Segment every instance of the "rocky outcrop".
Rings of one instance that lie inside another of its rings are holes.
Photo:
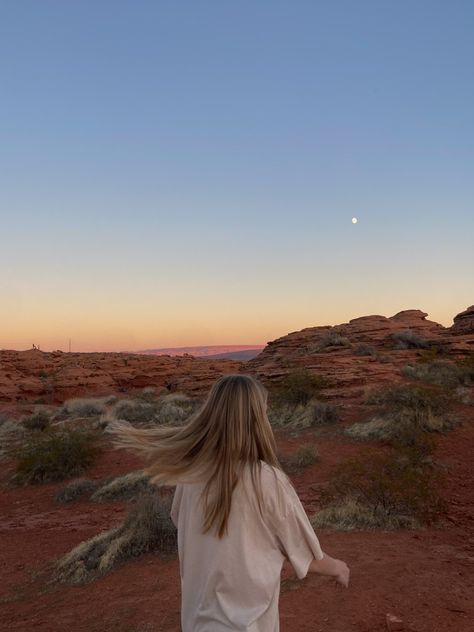
[[[277,382],[289,371],[299,368],[305,368],[328,379],[329,385],[325,392],[326,397],[340,399],[359,394],[368,386],[384,383],[395,383],[403,380],[400,370],[404,365],[415,361],[428,349],[441,350],[446,358],[462,357],[474,349],[474,334],[453,337],[450,329],[427,319],[427,313],[414,309],[401,311],[390,317],[379,315],[363,316],[339,325],[306,328],[300,331],[290,333],[269,343],[257,357],[245,364],[245,370],[256,375],[269,386]],[[399,343],[399,336],[408,336],[414,344],[404,348]],[[467,318],[463,322],[466,328],[469,322]],[[421,347],[416,349],[416,342]]]
[[[241,363],[229,360],[208,360],[186,356],[157,356],[117,353],[81,353],[45,352],[36,349],[27,351],[0,350],[0,403],[60,403],[66,399],[74,397],[113,394],[150,386],[200,393],[206,391],[219,375],[238,372]]]
[[[454,317],[454,324],[450,327],[450,332],[455,335],[465,335],[474,334],[474,304],[465,310]]]
[[[196,358],[192,356],[146,355],[123,353],[64,353],[60,351],[46,353],[36,349],[22,351],[0,350],[0,404],[33,403],[57,404],[71,397],[118,394],[149,386],[200,394],[205,392],[221,374],[241,372],[255,375],[269,386],[277,382],[291,370],[304,368],[327,378],[329,385],[325,392],[328,398],[343,399],[360,395],[366,387],[386,383],[394,383],[403,379],[400,369],[405,365],[416,361],[428,349],[442,352],[444,358],[455,359],[474,352],[474,305],[455,317],[453,326],[448,328],[427,319],[427,314],[419,310],[404,310],[390,317],[381,315],[363,316],[339,325],[310,327],[290,333],[270,342],[258,356],[249,361]],[[399,345],[400,334],[421,345]]]

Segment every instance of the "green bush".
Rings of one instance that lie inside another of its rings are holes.
[[[155,493],[142,495],[132,506],[123,524],[80,544],[56,563],[55,572],[56,580],[64,582],[82,584],[108,572],[118,565],[131,558],[138,557],[148,552],[155,551],[167,557],[176,554],[177,547],[176,534],[176,529],[170,518],[171,496],[161,496]]]
[[[290,372],[282,379],[279,386],[276,391],[277,400],[286,402],[295,405],[306,405],[312,399],[318,396],[321,390],[328,385],[327,379],[322,376],[313,373],[305,369],[298,369]]]
[[[20,484],[37,483],[59,480],[82,473],[85,469],[93,463],[98,452],[97,434],[73,428],[63,427],[61,428],[50,428],[43,431],[33,433],[17,451],[16,455],[17,459],[15,478]]]

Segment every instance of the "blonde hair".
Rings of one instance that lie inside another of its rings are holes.
[[[262,493],[260,476],[261,460],[281,471],[277,456],[274,435],[266,413],[267,391],[256,379],[248,375],[233,374],[222,376],[213,384],[206,400],[198,412],[194,414],[184,427],[160,427],[152,429],[139,429],[122,422],[114,422],[108,429],[115,434],[115,447],[128,448],[144,456],[149,463],[146,470],[151,476],[151,482],[159,484],[171,484],[201,482],[205,483],[202,495],[204,502],[203,533],[216,527],[218,537],[222,537],[226,531],[231,508],[232,494],[245,466],[250,465],[251,479],[256,494],[259,510],[262,515]]]

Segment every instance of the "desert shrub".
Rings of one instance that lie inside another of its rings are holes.
[[[284,470],[288,473],[297,473],[303,470],[310,465],[317,463],[319,461],[320,457],[319,453],[315,445],[307,445],[300,448],[294,453],[287,455],[279,455],[279,460]]]
[[[462,359],[457,361],[456,364],[461,372],[463,380],[463,384],[468,385],[474,383],[474,353],[471,354]]]
[[[420,362],[425,362],[429,363],[440,359],[444,357],[448,354],[448,348],[445,343],[441,342],[440,343],[430,344],[429,348],[421,350],[419,354]]]
[[[288,373],[281,381],[274,394],[279,402],[285,402],[295,405],[305,405],[313,398],[317,397],[321,390],[328,385],[327,379],[322,376],[313,373],[306,369],[297,369]]]
[[[464,384],[469,382],[468,377],[461,367],[453,363],[439,360],[429,362],[422,362],[406,366],[401,369],[402,374],[406,377],[424,382],[429,384],[433,384],[446,387],[454,387],[460,384]]]
[[[408,385],[403,385],[397,387],[375,391],[368,396],[366,403],[382,405],[382,409],[369,421],[364,423],[357,423],[345,429],[345,434],[357,439],[370,440],[383,440],[402,445],[410,445],[421,441],[422,434],[428,432],[443,432],[451,429],[458,423],[450,411],[452,399],[444,393],[427,388]]]
[[[135,497],[147,491],[151,491],[152,487],[149,481],[149,475],[142,471],[136,471],[115,478],[102,486],[92,495],[91,500],[98,502],[103,502],[121,500],[127,500]]]
[[[336,423],[340,417],[338,408],[331,404],[313,399],[304,405],[300,404],[294,404],[283,401],[274,401],[268,410],[269,419],[272,426],[295,430]]]
[[[400,350],[405,349],[427,349],[429,346],[429,342],[414,331],[410,329],[400,331],[396,332],[390,335],[395,343],[395,348]]]
[[[310,408],[312,417],[310,426],[327,425],[337,423],[340,418],[339,408],[335,405],[324,402],[313,400],[310,404]]]
[[[349,347],[351,344],[349,338],[341,335],[335,332],[328,332],[320,339],[316,345],[315,351],[321,351],[329,347]]]
[[[347,529],[354,528],[371,528],[375,527],[390,528],[417,526],[431,523],[439,512],[444,511],[446,506],[438,491],[443,481],[441,470],[431,464],[427,465],[422,463],[419,458],[413,458],[414,452],[408,449],[384,454],[372,452],[365,455],[363,460],[351,459],[340,465],[331,482],[321,496],[322,511],[313,518],[313,526],[328,526]]]
[[[155,403],[129,399],[124,399],[117,402],[113,412],[115,418],[127,421],[134,424],[147,423],[157,421],[157,417],[158,409]]]
[[[156,400],[157,396],[156,392],[156,388],[152,386],[148,386],[150,387],[144,387],[141,392],[135,395],[135,398],[147,402],[153,402]]]
[[[401,384],[391,387],[378,389],[369,391],[364,401],[365,404],[382,406],[387,409],[398,408],[407,408],[417,410],[430,410],[442,414],[447,412],[452,404],[452,399],[448,393],[439,389],[409,384]]]
[[[474,404],[474,393],[471,389],[464,387],[460,386],[455,389],[454,394],[455,399],[462,404],[466,405],[470,405]]]
[[[144,400],[141,398],[120,400],[116,405],[113,411],[113,418],[127,421],[133,424],[179,424],[188,419],[197,409],[201,403],[199,399],[189,397],[181,393],[171,393],[159,398]]]
[[[354,350],[354,355],[361,356],[371,356],[375,357],[376,355],[376,350],[371,346],[364,344],[359,344]]]
[[[16,466],[15,478],[18,483],[38,483],[59,480],[82,473],[87,467],[93,463],[98,452],[97,435],[94,433],[72,428],[65,427],[61,428],[50,428],[40,432],[34,432],[16,452],[17,461]]]
[[[322,509],[310,519],[312,526],[316,529],[324,528],[344,531],[355,530],[363,530],[380,528],[384,529],[415,528],[419,526],[419,521],[410,516],[399,514],[391,514],[381,507],[373,508],[359,502],[350,497],[334,503]]]
[[[76,398],[70,399],[64,402],[62,408],[59,412],[59,417],[70,417],[83,418],[99,416],[105,411],[107,404],[112,402],[113,398],[104,397],[102,398]]]
[[[83,496],[92,494],[97,488],[97,482],[83,478],[79,478],[71,482],[56,493],[55,498],[56,502],[64,503],[71,502]]]
[[[23,425],[19,423],[5,414],[0,414],[0,460],[10,457],[22,440],[24,435],[24,430]]]
[[[25,428],[29,430],[44,430],[50,425],[51,417],[51,413],[47,410],[43,408],[37,408],[32,415],[29,416],[22,419],[22,423]]]
[[[145,553],[153,551],[169,556],[176,553],[176,529],[170,518],[171,496],[161,496],[157,494],[144,494],[132,506],[122,525],[96,536],[90,540],[81,543],[56,563],[55,576],[58,581],[80,584],[85,583],[96,577],[107,573],[117,565],[124,562],[128,559],[140,556]]]
[[[160,422],[165,424],[172,423],[174,424],[186,421],[200,406],[202,402],[197,398],[192,398],[180,393],[170,393],[160,398],[159,403],[160,407],[159,412],[159,418]]]

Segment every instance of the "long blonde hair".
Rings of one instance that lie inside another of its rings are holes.
[[[215,527],[220,538],[225,534],[231,508],[232,494],[245,466],[250,465],[252,483],[255,490],[259,509],[262,514],[262,493],[260,477],[261,460],[281,471],[277,456],[274,435],[266,412],[268,392],[257,380],[248,375],[232,374],[222,376],[214,383],[203,405],[183,427],[160,427],[152,429],[139,429],[122,422],[114,422],[108,429],[116,435],[115,446],[133,450],[144,456],[149,464],[146,470],[151,476],[151,482],[158,484],[169,484],[203,482],[204,515],[203,533]]]

